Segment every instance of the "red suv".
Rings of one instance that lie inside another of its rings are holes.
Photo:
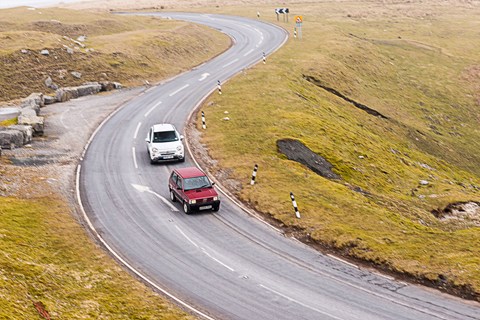
[[[187,168],[178,168],[173,170],[169,179],[169,183],[170,199],[174,202],[178,201],[182,202],[184,212],[188,214],[196,210],[209,210],[218,211],[220,207],[220,201],[218,197],[218,194],[210,181],[204,172],[195,167],[189,167]]]

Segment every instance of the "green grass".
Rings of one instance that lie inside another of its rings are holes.
[[[53,319],[191,319],[194,318],[181,311],[125,272],[86,236],[84,229],[72,217],[64,202],[50,198],[26,199],[0,198],[0,295],[1,299],[0,318],[7,319],[41,319],[33,304],[41,301]]]
[[[14,118],[2,121],[0,121],[0,126],[8,127],[9,126],[18,124],[18,118],[16,117]]]
[[[224,85],[222,96],[212,95],[202,109],[207,117],[208,129],[202,133],[202,141],[208,146],[210,155],[219,161],[213,173],[222,168],[231,173],[229,177],[242,182],[242,187],[233,192],[256,209],[286,225],[298,228],[314,240],[347,256],[374,263],[387,270],[404,273],[419,280],[437,285],[444,276],[448,281],[444,289],[455,292],[460,289],[480,299],[480,230],[470,221],[439,221],[431,212],[453,202],[480,201],[480,148],[478,75],[473,72],[480,64],[480,42],[477,35],[479,7],[457,7],[429,4],[397,4],[383,5],[372,1],[359,4],[353,2],[325,3],[306,7],[290,6],[290,18],[299,13],[304,16],[303,39],[289,39],[285,47],[267,59],[267,65],[260,64]],[[339,182],[324,179],[300,164],[288,160],[276,150],[276,140],[285,138],[297,139],[333,164],[335,172],[344,178]],[[387,116],[388,120],[374,117],[304,79],[303,75],[314,77],[323,84]],[[299,220],[295,218],[289,196],[293,191],[303,217]],[[255,186],[249,186],[251,172],[255,163],[260,165]],[[269,8],[261,8],[262,18],[277,23],[273,14],[263,14]],[[357,186],[370,193],[368,197],[351,190],[351,186]],[[279,25],[293,32],[293,24],[280,21]],[[253,16],[247,9],[237,9],[246,16]],[[226,110],[231,121],[221,121]],[[420,179],[430,181],[427,186],[420,185]],[[200,130],[202,121],[196,120]]]

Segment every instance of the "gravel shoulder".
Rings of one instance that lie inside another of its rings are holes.
[[[11,150],[2,150],[1,162],[2,166],[0,178],[0,196],[10,196],[22,198],[27,198],[57,195],[69,201],[72,208],[76,206],[75,191],[75,172],[83,151],[88,141],[95,130],[107,116],[130,100],[144,91],[146,87],[137,87],[74,99],[67,102],[48,105],[41,109],[40,115],[45,117],[45,131],[43,136],[34,138],[31,144],[24,147]]]

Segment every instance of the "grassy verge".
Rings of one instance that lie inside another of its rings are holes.
[[[290,23],[277,22],[270,8],[259,8],[262,18],[283,26],[293,33],[294,15],[303,15],[302,39],[291,38],[285,48],[268,58],[266,65],[260,64],[223,86],[223,96],[213,95],[202,109],[208,118],[208,131],[202,131],[202,140],[219,164],[210,171],[242,182],[241,186],[231,191],[254,208],[282,224],[299,232],[298,236],[334,249],[346,256],[373,263],[382,268],[469,298],[480,299],[480,236],[478,223],[469,219],[438,219],[432,212],[455,202],[480,201],[480,150],[478,74],[480,47],[477,33],[480,7],[473,5],[425,3],[380,4],[373,1],[326,3],[290,6]],[[343,178],[340,182],[324,179],[300,164],[287,159],[277,151],[276,141],[285,138],[297,139],[333,164],[335,172]],[[385,115],[387,119],[372,116],[321,87],[328,87]],[[289,196],[293,191],[303,217],[299,220],[295,218]],[[249,186],[251,172],[255,163],[259,165],[256,185]],[[253,17],[253,11],[238,7],[230,11]],[[354,192],[355,187],[363,189],[364,193]],[[227,110],[230,121],[223,121]],[[197,125],[201,131],[201,121],[197,118]]]
[[[0,296],[3,302],[0,311],[0,318],[9,319],[40,319],[39,314],[33,304],[41,302],[52,319],[194,319],[162,298],[127,274],[86,236],[83,227],[74,220],[64,202],[51,197],[32,199],[5,198],[0,198]]]

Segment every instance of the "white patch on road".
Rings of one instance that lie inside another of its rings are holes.
[[[189,88],[189,84],[188,84],[184,85],[184,86],[169,94],[170,98],[171,97],[183,90],[187,88],[188,86]]]

